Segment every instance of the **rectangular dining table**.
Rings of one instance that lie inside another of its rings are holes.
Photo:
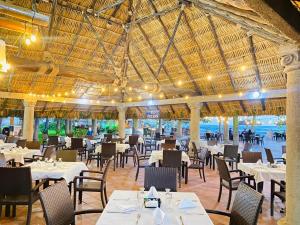
[[[25,149],[27,148],[22,149],[16,148],[12,148],[14,149],[4,149],[0,150],[0,153],[3,153],[5,157],[6,161],[7,160],[15,159],[13,160],[18,163],[24,164],[25,158],[31,158],[35,155],[41,155],[41,153],[40,149]]]
[[[141,194],[137,191],[125,191],[116,190],[112,194],[108,203],[95,225],[115,225],[119,224],[126,225],[155,225],[153,213],[155,209],[142,207]],[[161,201],[161,205],[160,209],[165,213],[164,220],[164,224],[171,225],[193,225],[197,224],[206,225],[213,225],[213,223],[209,217],[199,199],[195,193],[187,192],[171,192],[172,197],[169,205],[166,205],[166,192],[158,192]],[[188,200],[194,203],[194,207],[179,208],[181,200]],[[126,208],[131,209],[128,211],[121,210]]]

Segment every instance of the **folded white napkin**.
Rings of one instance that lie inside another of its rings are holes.
[[[53,162],[53,159],[51,158],[47,161],[51,163]]]
[[[192,201],[192,199],[187,198],[182,200],[181,200],[178,207],[179,207],[179,209],[195,208],[197,206],[195,202]]]
[[[118,205],[114,207],[113,207],[110,209],[107,210],[110,212],[125,213],[129,213],[133,212],[137,210],[137,206],[136,205],[132,205],[128,204],[129,205]]]
[[[156,208],[153,213],[153,217],[154,219],[155,225],[162,225],[165,217],[165,213],[159,208]]]
[[[263,163],[262,163],[261,159],[259,159],[256,164],[259,165],[263,165]]]
[[[157,191],[155,187],[153,186],[151,187],[150,188],[150,189],[147,194],[147,196],[146,194],[147,198],[158,198],[159,196]]]

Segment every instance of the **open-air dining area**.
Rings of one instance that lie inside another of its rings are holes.
[[[46,0],[0,0],[0,225],[223,225],[300,225],[300,44],[300,0]]]

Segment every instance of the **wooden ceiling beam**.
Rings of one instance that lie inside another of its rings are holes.
[[[56,15],[57,5],[57,1],[59,0],[53,0],[51,10],[51,15],[48,31],[48,40],[46,44],[45,49],[46,50],[48,49],[50,40],[51,40],[53,28],[55,13]]]
[[[130,56],[128,56],[129,61],[131,64],[136,73],[141,81],[144,82],[144,80],[142,76],[133,62]]]
[[[125,0],[117,0],[117,1],[112,3],[108,5],[103,7],[100,9],[96,11],[93,11],[95,12],[93,13],[98,15],[107,11],[113,8],[116,8],[120,6]]]

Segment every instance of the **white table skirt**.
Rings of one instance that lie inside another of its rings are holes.
[[[153,212],[156,209],[144,208],[139,210],[137,197],[139,192],[133,191],[120,191],[118,190],[113,192],[108,203],[103,212],[97,221],[96,225],[115,225],[119,224],[126,225],[132,225],[136,224],[141,225],[155,225],[154,221]],[[165,192],[159,192],[159,196],[162,202],[161,209],[165,213],[165,218],[167,221],[163,224],[173,225],[177,225],[181,224],[188,225],[193,225],[197,224],[206,225],[214,225],[206,212],[199,199],[195,193],[185,192],[176,192],[172,193],[171,207],[167,209],[164,204],[166,202],[165,197]],[[178,203],[184,199],[191,199],[195,203],[196,207],[187,209],[178,209]],[[122,213],[115,210],[123,206],[132,206],[138,208],[129,213]],[[137,224],[137,218],[139,212],[140,214],[140,218]],[[180,215],[182,217],[183,223],[179,219]]]
[[[41,153],[39,149],[21,149],[23,150],[15,149],[11,150],[7,149],[8,150],[0,150],[0,152],[4,154],[6,160],[14,159],[15,161],[16,162],[24,164],[24,158],[32,158],[34,154],[35,155],[41,155]]]
[[[81,171],[84,170],[88,170],[87,166],[82,162],[56,162],[56,166],[55,167],[53,163],[37,162],[33,162],[33,163],[26,165],[31,167],[31,171],[32,177],[33,180],[50,179],[48,178],[55,179],[59,179],[63,178],[67,183],[72,182],[75,176],[79,176]]]
[[[261,182],[270,181],[271,181],[271,179],[279,181],[284,180],[285,180],[286,174],[286,166],[283,164],[277,164],[278,168],[268,168],[266,164],[260,165],[259,165],[255,163],[239,163],[238,166],[238,168],[247,174],[254,175],[254,177],[257,183]]]
[[[212,154],[217,154],[219,153],[224,154],[224,144],[212,145],[214,146],[207,145],[207,142],[203,141],[200,142],[200,147],[207,148],[211,153]],[[244,146],[240,144],[238,150],[239,153],[241,154],[242,151]]]
[[[153,163],[156,163],[160,161],[161,160],[163,160],[163,151],[161,150],[156,150],[158,151],[153,151],[152,150],[151,155],[148,161],[149,165]],[[188,166],[192,165],[191,164],[190,158],[189,157],[186,153],[182,151],[182,161],[187,162]]]
[[[124,153],[126,149],[130,148],[130,145],[128,144],[120,144],[116,143],[116,151],[122,153]],[[102,145],[98,145],[95,150],[96,153],[101,153],[102,149]]]
[[[0,149],[11,149],[16,147],[17,146],[16,143],[1,143],[0,145]]]
[[[144,142],[144,139],[141,137],[138,138],[138,143],[141,144],[145,143]],[[129,142],[129,136],[127,136],[124,141],[125,142]]]

